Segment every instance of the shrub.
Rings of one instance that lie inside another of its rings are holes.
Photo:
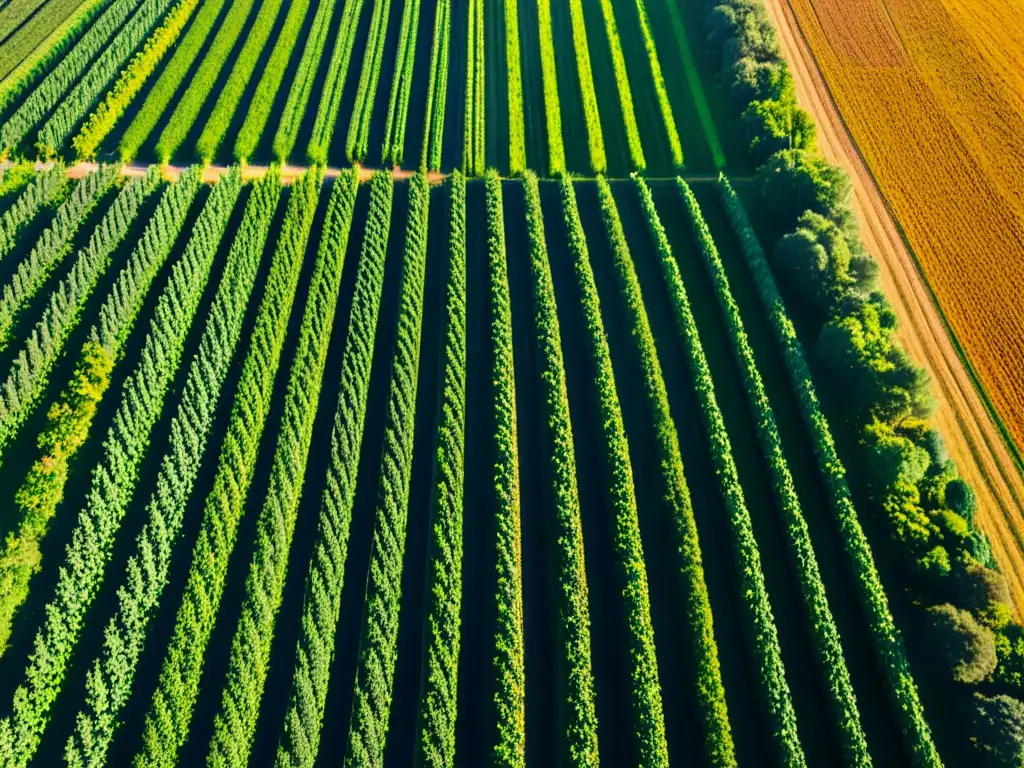
[[[986,768],[1012,768],[1024,764],[1024,703],[1017,699],[1006,695],[986,696],[975,692],[971,709],[972,742],[982,759],[982,765]]]
[[[976,683],[982,681],[992,673],[997,663],[994,635],[990,629],[978,623],[970,612],[958,609],[949,604],[930,607],[927,612],[936,643],[935,651],[948,667],[955,681],[963,683]]]

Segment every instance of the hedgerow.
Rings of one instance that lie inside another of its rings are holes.
[[[399,35],[399,43],[395,58],[394,72],[390,96],[383,144],[381,154],[382,162],[401,166],[404,155],[404,146],[409,99],[412,85],[420,10],[420,0],[406,0],[403,7],[402,23]],[[432,69],[431,76],[435,76]]]
[[[489,169],[485,175],[490,321],[492,350],[491,391],[495,428],[493,451],[493,485],[497,534],[496,547],[496,587],[497,621],[494,658],[496,685],[494,700],[497,708],[497,738],[492,755],[494,763],[501,766],[525,766],[525,687],[522,570],[522,545],[517,438],[517,426],[510,291],[508,279],[501,180],[495,171]]]
[[[255,0],[233,0],[226,16],[187,88],[178,101],[156,144],[156,151],[162,162],[167,163],[190,132],[200,111],[211,97],[221,71],[239,38]],[[121,157],[132,157],[148,138],[162,111],[149,113],[142,109],[126,132],[121,144]],[[164,105],[173,98],[180,80],[184,78],[193,60],[173,58],[172,62],[182,67],[180,74],[175,70],[174,79],[161,77],[153,91],[159,94],[160,104]],[[258,30],[272,25],[281,0],[271,0],[261,6],[252,30]],[[245,84],[238,85],[239,76],[233,70],[218,99],[217,105],[231,92],[234,106],[239,101]],[[241,52],[239,59],[258,55],[251,33]],[[197,41],[196,50],[203,44]]]
[[[282,162],[286,162],[292,150],[313,89],[314,82],[323,53],[331,23],[333,19],[337,0],[331,0],[318,4],[307,40],[284,107],[273,142],[273,150],[276,158]]]
[[[131,180],[125,185],[95,229],[86,247],[81,250],[70,272],[53,292],[40,320],[12,365],[10,374],[0,390],[0,456],[14,436],[44,390],[51,370],[62,351],[68,337],[77,324],[82,307],[109,265],[113,252],[127,235],[143,202],[157,187],[160,177],[158,169],[152,166],[145,175]],[[171,198],[176,198],[182,193],[176,192]]]
[[[559,613],[562,629],[565,676],[566,739],[570,765],[595,766],[599,764],[597,722],[591,652],[589,602],[574,445],[558,316],[544,228],[539,187],[535,174],[527,172],[524,184],[534,304],[534,327],[550,445],[546,447],[556,522],[555,541],[559,557]]]
[[[466,250],[466,180],[456,168],[447,181],[450,209],[449,236],[449,266],[446,291],[444,366],[432,500],[432,522],[429,549],[429,596],[423,690],[420,697],[420,729],[417,738],[417,764],[437,768],[455,765],[455,727],[457,716],[458,671],[461,640],[464,473],[465,460],[467,327],[466,292],[467,273]]]
[[[102,447],[102,456],[94,469],[87,498],[75,524],[53,599],[45,608],[43,626],[39,629],[22,685],[15,692],[11,715],[0,722],[0,758],[5,766],[24,766],[33,757],[48,723],[50,710],[60,691],[88,611],[102,583],[117,533],[133,497],[141,463],[149,445],[152,428],[160,415],[166,395],[183,354],[185,340],[197,310],[217,250],[201,232],[191,238],[182,259],[174,265],[170,282],[158,302],[139,364],[124,384],[121,402]],[[173,184],[162,198],[160,206],[172,211],[179,195],[194,197],[199,183],[197,174],[179,187]],[[169,250],[175,237],[167,237],[162,218],[148,227],[143,242],[151,238]]]
[[[632,94],[624,55],[611,0],[601,0],[601,7],[616,80],[616,86],[630,153],[631,164],[635,170],[645,170],[646,163],[635,115]]]
[[[140,241],[100,310],[98,325],[93,328],[92,338],[83,345],[74,377],[47,413],[47,423],[37,441],[44,454],[32,466],[15,494],[15,501],[21,514],[16,534],[9,535],[0,562],[0,649],[6,644],[14,614],[28,596],[30,578],[39,569],[41,558],[39,546],[62,499],[70,461],[89,435],[96,408],[109,387],[109,374],[122,354],[122,346],[153,280],[168,256],[178,220],[188,212],[189,186],[198,186],[201,169],[195,168],[186,171],[179,183],[184,185],[177,196],[155,212],[152,220],[161,219],[147,231],[153,235]],[[232,191],[230,183],[217,195],[212,196],[210,210],[223,213],[222,229],[226,224],[227,212],[221,212],[223,197]],[[207,226],[210,213],[198,223]]]
[[[176,44],[174,53],[121,138],[118,147],[121,160],[126,161],[133,159],[142,145],[150,136],[198,56],[201,49],[219,16],[225,0],[205,0],[181,42]],[[92,156],[99,145],[123,114],[123,108],[115,113],[112,107],[107,109],[103,104],[83,127],[73,143],[80,157]],[[114,97],[112,91],[107,97],[108,102]],[[228,16],[236,12],[233,4]]]
[[[235,142],[234,157],[244,164],[256,150],[283,79],[307,13],[310,0],[291,0],[283,25],[278,31],[273,49],[246,109],[246,115]],[[318,20],[323,27],[323,16],[329,17],[333,7],[333,2],[318,3],[312,31],[316,32]],[[297,77],[304,74],[301,68],[305,63],[308,77],[313,77],[308,73],[309,63],[304,52]]]
[[[35,174],[19,196],[0,218],[0,261],[13,250],[18,232],[34,219],[42,207],[51,203],[63,192],[67,178],[66,171],[62,164],[58,164],[52,169],[43,173]]]
[[[284,270],[293,265],[287,260],[273,259],[249,347],[259,353],[246,358],[212,488],[205,501],[203,519],[170,643],[162,662],[159,680],[143,726],[141,751],[134,759],[135,766],[174,766],[189,729],[209,637],[217,616],[229,561],[253,473],[291,312],[289,275]],[[254,184],[228,258],[236,251],[261,255],[282,190],[278,170],[273,169]]]
[[[652,77],[655,87],[659,107],[670,145],[673,163],[677,167],[681,167],[683,163],[683,152],[666,87],[646,7],[645,0],[636,0],[636,6]]]
[[[506,49],[509,149],[509,171],[511,175],[518,175],[526,169],[525,127],[523,109],[522,73],[521,68],[517,0],[505,0],[502,4],[504,9]]]
[[[604,173],[607,169],[607,161],[603,138],[603,134],[593,78],[582,0],[570,0],[569,4],[574,47],[588,137],[589,153],[591,169],[594,173]]]
[[[931,736],[916,684],[913,679],[901,636],[889,610],[887,598],[868,543],[857,517],[842,461],[838,455],[829,425],[821,409],[808,365],[794,327],[788,316],[766,258],[749,223],[742,205],[725,176],[720,174],[718,189],[767,314],[810,435],[829,497],[832,513],[839,527],[842,543],[874,645],[908,750],[917,766],[940,766],[942,762]]]
[[[93,159],[101,142],[111,130],[154,71],[170,47],[176,44],[183,29],[190,19],[200,0],[182,0],[166,17],[161,27],[146,40],[142,50],[135,54],[97,108],[84,123],[71,143],[78,159]],[[59,141],[62,147],[72,128],[60,132],[48,132],[47,128],[54,124],[55,116],[40,135],[43,141]],[[79,105],[75,122],[85,113]],[[56,144],[50,144],[57,150]]]
[[[149,624],[160,607],[161,596],[168,579],[171,557],[200,466],[225,380],[242,332],[242,325],[259,266],[261,254],[232,250],[225,264],[215,298],[207,316],[199,347],[190,365],[178,409],[170,425],[170,437],[146,512],[147,520],[137,538],[135,551],[127,562],[115,614],[105,626],[103,648],[87,673],[85,704],[77,713],[75,730],[65,747],[65,760],[70,767],[104,765],[122,711],[131,695],[136,670],[146,641]],[[241,173],[237,167],[221,178],[196,221],[195,232],[206,248],[216,250],[241,187]]]
[[[280,431],[271,469],[270,489],[257,522],[257,539],[246,582],[244,603],[232,640],[227,673],[207,757],[209,768],[240,765],[248,760],[269,664],[270,647],[283,591],[291,543],[330,337],[333,324],[325,315],[323,302],[312,300],[306,306],[286,393]],[[314,217],[321,183],[322,169],[315,166],[293,187],[278,248],[288,255],[289,294],[294,292]],[[326,263],[328,255],[318,261],[309,295],[316,296],[333,284],[336,292],[337,279]]]
[[[430,77],[427,89],[427,102],[425,112],[425,122],[420,164],[421,170],[438,170],[441,163],[448,78],[450,22],[451,5],[450,0],[438,0],[435,4],[435,17],[430,65]]]
[[[542,80],[544,99],[546,134],[548,150],[548,171],[553,176],[561,176],[565,171],[565,153],[562,134],[561,115],[557,78],[557,70],[554,49],[550,0],[538,0],[538,22]]]
[[[383,764],[393,693],[402,589],[402,582],[413,453],[426,264],[429,188],[424,175],[418,174],[410,179],[408,220],[388,407],[369,572],[366,584],[362,634],[354,688],[345,762],[347,768]]]
[[[318,753],[341,603],[349,530],[353,508],[376,331],[382,295],[394,184],[389,174],[377,172],[370,181],[370,208],[366,223],[342,365],[340,387],[331,440],[330,459],[320,509],[319,528],[305,587],[300,637],[297,642],[290,697],[275,763],[279,768],[312,768]],[[347,241],[347,233],[337,232],[340,243]]]
[[[471,0],[468,4],[466,84],[462,169],[468,176],[477,176],[483,174],[486,165],[485,142],[486,111],[485,92],[485,75],[486,71],[484,17],[483,0]]]
[[[368,150],[370,124],[382,65],[390,12],[390,0],[375,0],[361,71],[346,142],[346,158],[353,163],[365,160]]]
[[[246,40],[218,97],[213,109],[196,143],[196,152],[207,162],[212,161],[239,107],[242,98],[260,60],[262,52],[274,28],[282,0],[265,0],[260,6],[256,18],[249,30]],[[184,139],[191,127],[191,122],[171,134],[177,139],[175,147]],[[194,95],[201,101],[196,108],[196,113],[200,105],[211,97],[213,81],[202,92]],[[223,64],[222,60],[210,66],[211,81],[216,79],[214,67],[218,73]],[[162,157],[169,157],[173,148],[167,151],[157,145]],[[239,21],[235,36],[239,34],[244,16]],[[165,134],[172,129],[174,117],[165,130]],[[301,0],[297,4],[304,10],[307,4]],[[165,142],[162,135],[161,146]]]

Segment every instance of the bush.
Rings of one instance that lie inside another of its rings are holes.
[[[757,171],[757,182],[768,213],[774,217],[782,229],[786,230],[795,224],[803,213],[809,210],[828,218],[845,230],[852,228],[854,219],[849,203],[852,187],[851,182],[846,173],[823,158],[800,149],[788,149],[771,156]]]
[[[814,150],[816,146],[816,128],[810,115],[798,106],[793,99],[777,99],[773,98],[751,101],[742,114],[741,123],[751,156],[755,163],[760,164],[766,161],[772,154],[787,149]]]
[[[1024,762],[1024,702],[1006,695],[1000,695],[989,697],[975,692],[971,709],[972,742],[976,750],[982,758],[982,765],[988,768],[1019,768]]]
[[[927,612],[935,642],[934,650],[950,671],[954,680],[963,683],[978,683],[990,675],[996,667],[997,661],[994,633],[989,628],[979,624],[971,613],[957,608],[949,603],[931,607]]]
[[[969,521],[973,522],[977,506],[976,496],[967,482],[960,478],[954,478],[946,485],[944,494],[945,505]]]
[[[828,219],[809,210],[799,217],[796,230],[781,237],[774,250],[774,265],[782,280],[792,287],[806,305],[813,310],[816,321],[820,323],[829,319],[856,283],[850,273],[851,254],[845,238],[836,225]]]

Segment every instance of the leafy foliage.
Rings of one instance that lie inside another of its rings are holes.
[[[604,173],[608,167],[597,100],[594,84],[582,0],[570,0],[569,5],[574,47],[588,137],[588,142],[591,170],[596,173]]]
[[[647,167],[634,111],[633,100],[624,55],[611,0],[601,0],[601,9],[605,24],[606,35],[609,45],[624,127],[626,132],[632,165],[635,170],[643,170]]]
[[[66,173],[64,166],[58,163],[53,169],[34,176],[11,207],[5,210],[0,220],[0,260],[13,250],[18,232],[37,216],[41,208],[51,203],[62,194],[65,187]]]
[[[561,176],[566,170],[565,152],[562,134],[561,111],[557,79],[557,70],[554,48],[550,0],[538,0],[538,22],[542,83],[543,87],[546,135],[548,150],[548,172],[554,176]]]
[[[484,0],[470,0],[468,7],[467,41],[466,45],[467,57],[465,99],[464,132],[462,168],[467,175],[476,176],[483,174],[486,166],[485,144],[486,138],[485,130],[486,124],[485,77],[486,70],[485,51]]]
[[[427,99],[424,135],[420,165],[422,170],[436,170],[440,168],[442,153],[449,64],[449,48],[451,4],[450,0],[438,0],[435,4],[435,17],[430,64],[430,77],[427,89]]]
[[[412,85],[420,10],[420,0],[406,0],[403,7],[402,23],[399,35],[399,45],[395,55],[394,73],[390,96],[383,144],[381,153],[382,161],[401,165],[404,155],[404,145],[410,93]]]
[[[368,150],[370,124],[381,71],[387,34],[391,0],[374,0],[374,4],[358,87],[356,93],[346,143],[346,155],[349,161],[353,163],[365,160]]]

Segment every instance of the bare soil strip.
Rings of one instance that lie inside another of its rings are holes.
[[[780,41],[794,77],[800,104],[814,115],[817,123],[819,144],[824,155],[849,173],[853,182],[854,207],[862,223],[861,239],[880,265],[882,283],[901,324],[898,337],[914,361],[930,373],[939,405],[935,421],[962,476],[972,485],[978,497],[977,521],[990,539],[995,556],[1011,587],[1018,620],[1024,616],[1024,483],[1012,455],[957,352],[913,254],[900,235],[889,208],[846,127],[787,0],[768,0],[767,6],[779,32]]]

